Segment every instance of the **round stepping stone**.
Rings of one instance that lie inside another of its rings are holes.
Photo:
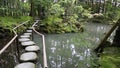
[[[19,40],[19,42],[31,41],[30,40],[29,38],[21,38],[17,40]]]
[[[24,33],[24,35],[32,35],[32,33]]]
[[[35,43],[32,41],[27,41],[25,42],[21,42],[21,45],[24,46],[34,45]]]
[[[25,32],[30,32],[31,34],[32,30],[28,30]]]
[[[22,63],[15,66],[14,68],[35,68],[35,64],[30,62],[24,62],[26,63]]]
[[[39,51],[40,50],[39,46],[35,45],[33,46],[28,46],[24,49],[27,51]]]
[[[37,59],[37,54],[34,52],[25,52],[27,53],[23,53],[20,57],[20,60],[23,61],[33,61]]]
[[[31,36],[27,35],[22,35],[19,37],[24,38],[29,38]]]

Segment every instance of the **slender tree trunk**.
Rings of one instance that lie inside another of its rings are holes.
[[[95,1],[91,0],[91,6],[94,7],[94,2]]]
[[[98,13],[102,12],[101,11],[101,0],[99,2]]]
[[[30,16],[32,16],[33,18],[34,14],[34,5],[33,0],[30,0],[31,6],[30,12]]]
[[[104,44],[113,31],[117,28],[118,25],[119,27],[116,32],[116,34],[114,38],[114,44],[117,44],[120,43],[120,19],[116,22],[115,26],[114,24],[113,26],[103,39],[95,50],[95,52],[102,52],[104,47],[106,46]],[[120,44],[119,44],[119,45],[120,45]]]
[[[103,10],[103,13],[106,13],[106,0],[104,0],[103,8],[102,12]]]
[[[120,25],[119,25],[115,33],[115,34],[112,45],[115,46],[119,46],[120,48]],[[120,22],[120,21],[119,20],[119,22]]]
[[[115,7],[117,7],[117,0],[115,0]]]

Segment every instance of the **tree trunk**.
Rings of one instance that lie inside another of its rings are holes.
[[[101,10],[101,0],[99,0],[98,11],[99,14]]]
[[[95,50],[95,52],[99,52],[98,53],[102,51],[105,46],[104,44],[113,31],[117,28],[118,25],[119,27],[116,32],[116,34],[114,40],[114,44],[119,44],[120,42],[120,19],[116,22],[115,26],[114,24],[113,26],[103,39]]]
[[[34,12],[33,8],[34,10],[34,5],[33,0],[30,0],[31,5],[30,14],[29,15],[33,17],[34,16]]]
[[[106,0],[104,0],[103,9],[103,13],[106,13]]]
[[[112,45],[115,46],[119,46],[120,48],[120,25],[119,25],[115,33],[115,34]],[[120,22],[120,21],[119,20],[119,22]]]

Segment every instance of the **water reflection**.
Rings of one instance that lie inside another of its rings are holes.
[[[101,39],[102,38],[104,37],[104,33],[108,31],[110,28],[110,26],[101,24],[88,24],[86,27],[86,31],[83,33],[78,33],[62,34],[52,34],[46,35],[46,39],[47,53],[48,58],[49,62],[48,65],[49,63],[49,68],[95,68],[97,67],[93,65],[93,63],[96,64],[96,60],[95,62],[93,61],[97,58],[96,56],[92,51],[93,48],[97,46]],[[111,37],[109,40],[113,41],[112,40]]]
[[[97,24],[88,24],[86,27],[86,31],[83,33],[76,33],[60,34],[50,34],[46,35],[46,42],[47,52],[49,68],[97,68],[93,65],[97,62],[93,62],[95,61],[93,60],[97,58],[93,52],[92,51],[93,48],[96,47],[96,46],[104,36],[104,33],[108,31],[111,28],[107,25]],[[111,40],[112,42],[112,39]]]
[[[89,47],[92,45],[87,43],[90,43],[90,41],[86,42],[87,41],[83,41],[84,39],[82,36],[82,34],[78,33],[75,34],[59,34],[51,35],[47,35],[46,39],[47,53],[47,54],[49,58],[49,67],[52,68],[75,68],[78,64],[79,66],[81,62],[85,63],[86,62],[88,66],[90,66],[89,62],[86,61],[89,60],[85,57],[87,56],[91,57],[91,50],[87,47]],[[84,66],[84,64],[80,65],[83,66]],[[81,39],[82,37],[83,39],[83,40]],[[87,34],[86,35],[87,37]]]

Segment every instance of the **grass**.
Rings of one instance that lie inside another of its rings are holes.
[[[12,33],[12,30],[14,27],[22,22],[29,20],[33,19],[32,18],[28,16],[21,16],[16,18],[12,17],[11,17],[5,16],[7,17],[0,17],[0,26],[3,30],[6,29],[11,31]]]
[[[106,49],[105,47],[103,54],[101,54],[101,56],[99,60],[101,66],[99,67],[102,68],[120,68],[120,48],[118,47],[107,47]]]

